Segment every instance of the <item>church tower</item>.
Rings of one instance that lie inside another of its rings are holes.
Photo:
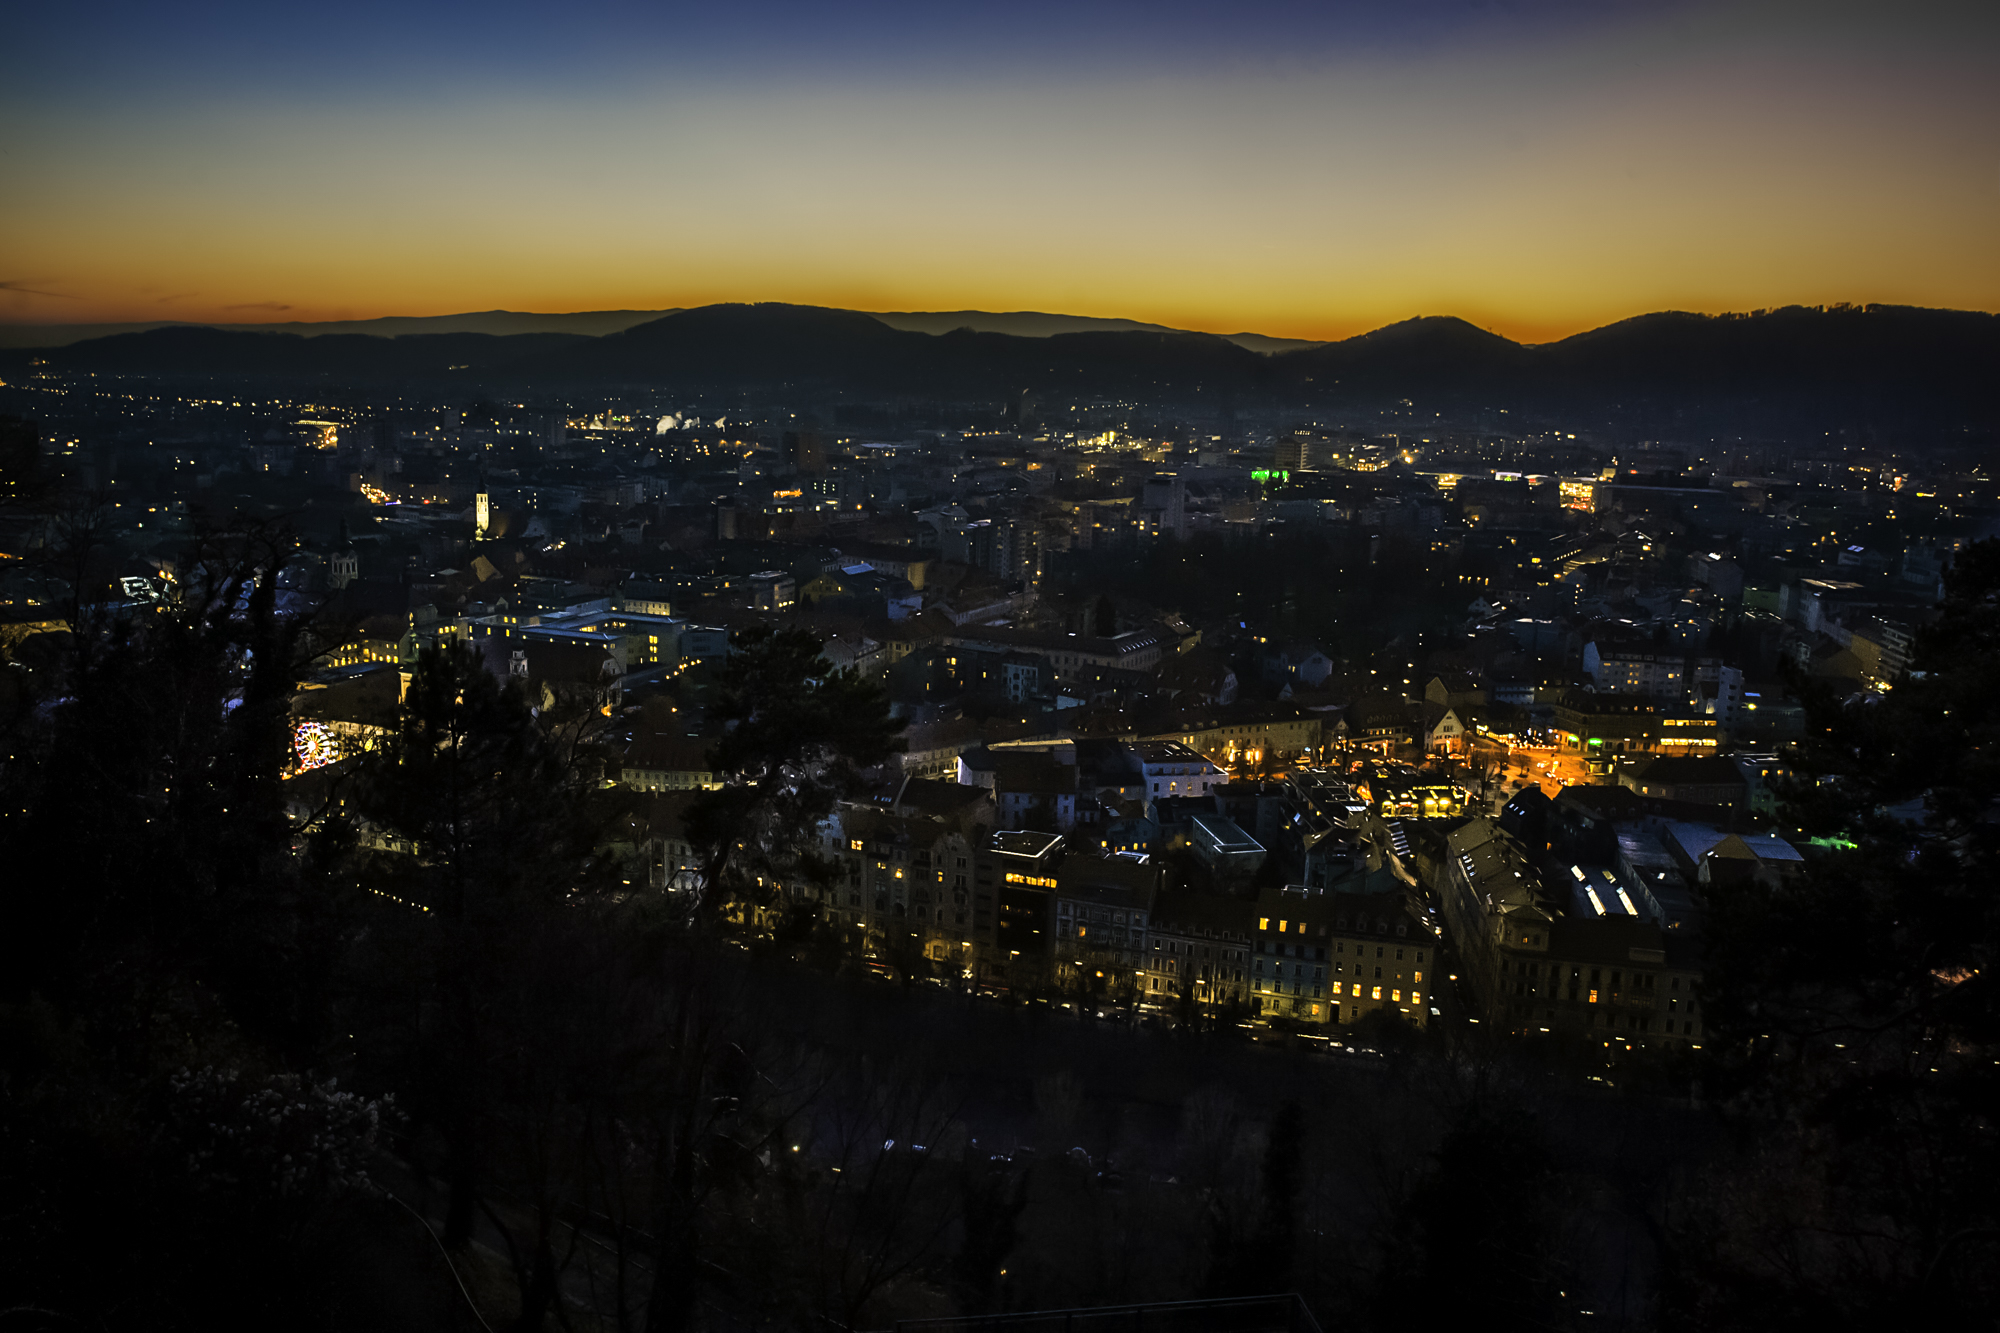
[[[329,562],[328,585],[331,590],[339,592],[358,578],[358,552],[351,541],[346,522],[343,518],[341,525],[341,539]]]

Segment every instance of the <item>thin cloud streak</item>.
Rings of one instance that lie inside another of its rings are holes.
[[[48,290],[39,285],[39,280],[0,280],[0,292],[8,292],[17,294],[68,300],[79,300],[83,298],[73,294]]]

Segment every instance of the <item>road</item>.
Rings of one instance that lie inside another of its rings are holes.
[[[1490,813],[1497,813],[1512,796],[1529,784],[1538,785],[1551,800],[1567,785],[1591,785],[1592,779],[1586,760],[1578,756],[1564,754],[1552,747],[1513,747],[1509,752],[1490,805]]]

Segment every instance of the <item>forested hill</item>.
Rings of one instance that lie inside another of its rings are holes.
[[[869,314],[821,307],[725,304],[680,311],[599,337],[571,334],[300,335],[181,327],[115,335],[6,357],[16,375],[33,360],[56,372],[230,380],[343,380],[543,389],[622,386],[748,394],[803,391],[838,398],[996,399],[1030,389],[1052,405],[1064,398],[1245,407],[1255,404],[1372,408],[1406,398],[1423,407],[1554,412],[1641,408],[1668,419],[1730,411],[1777,419],[1857,414],[1959,427],[1989,422],[2000,401],[2000,317],[1985,313],[1893,307],[1791,308],[1736,317],[1657,312],[1539,346],[1519,344],[1452,317],[1421,317],[1339,342],[1262,354],[1221,336],[1147,329],[1071,332],[1035,337],[963,328],[939,334],[895,327]]]

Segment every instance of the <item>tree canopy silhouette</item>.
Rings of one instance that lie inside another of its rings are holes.
[[[884,689],[850,670],[836,669],[822,656],[820,639],[802,630],[756,627],[733,636],[734,651],[723,670],[712,715],[723,726],[723,736],[708,757],[725,784],[694,801],[687,818],[690,838],[703,854],[704,905],[713,910],[733,895],[757,891],[757,880],[802,873],[824,877],[832,868],[817,864],[815,829],[839,798],[856,790],[865,771],[885,763],[904,749],[900,723],[890,718]]]

